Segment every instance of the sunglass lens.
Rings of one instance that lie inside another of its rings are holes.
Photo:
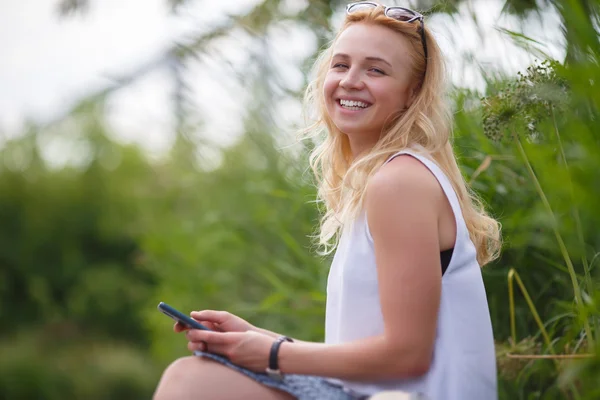
[[[390,8],[387,13],[386,15],[391,18],[401,21],[405,22],[407,21],[414,20],[416,16],[417,15],[413,13],[407,10],[406,10],[399,8]]]
[[[376,5],[367,3],[359,3],[351,5],[346,12],[350,13],[369,10],[376,7]]]

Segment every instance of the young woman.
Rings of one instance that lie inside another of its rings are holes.
[[[469,192],[459,170],[449,140],[451,122],[444,98],[444,72],[442,55],[433,37],[424,25],[422,15],[401,7],[386,7],[369,1],[349,5],[343,26],[330,47],[324,51],[315,66],[315,79],[307,91],[307,100],[316,110],[317,122],[308,131],[327,136],[310,159],[319,179],[319,195],[326,206],[320,233],[321,245],[334,243],[336,252],[328,278],[325,343],[300,342],[256,327],[238,317],[222,311],[192,312],[192,317],[212,327],[216,332],[187,330],[188,347],[196,355],[175,361],[164,373],[154,399],[358,399],[389,389],[422,394],[433,400],[496,400],[496,368],[492,328],[480,268],[495,257],[500,243],[498,222],[487,216],[478,202]]]

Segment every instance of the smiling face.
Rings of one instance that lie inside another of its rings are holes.
[[[384,126],[394,114],[410,105],[414,91],[414,83],[411,78],[410,44],[401,34],[383,26],[361,23],[355,23],[346,28],[338,38],[332,50],[332,57],[323,87],[327,112],[332,121],[339,130],[348,136],[353,153],[357,154],[366,148],[371,147],[377,142]]]

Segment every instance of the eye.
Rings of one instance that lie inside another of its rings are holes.
[[[335,69],[338,68],[347,68],[349,67],[345,64],[341,63],[337,63],[335,64],[331,67]]]
[[[371,68],[370,71],[374,72],[381,75],[386,75],[384,71],[378,68]]]

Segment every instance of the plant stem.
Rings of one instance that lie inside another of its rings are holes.
[[[516,354],[506,354],[506,358],[523,359],[529,359],[536,360],[547,359],[551,360],[580,359],[587,359],[596,357],[594,353],[587,353],[585,354],[569,354],[547,355],[523,354],[522,355]]]
[[[515,272],[514,268],[509,270],[507,278],[508,278],[509,303],[510,324],[512,342],[513,348],[517,343],[516,330],[515,311],[514,300],[513,279]]]
[[[551,219],[552,224],[552,228],[559,246],[559,248],[564,259],[571,279],[577,308],[581,317],[588,342],[588,349],[594,349],[595,345],[588,319],[588,313],[581,295],[581,291],[574,268],[566,247],[558,229],[558,224],[554,213],[550,204],[532,167],[525,151],[521,143],[517,134],[513,132],[515,142],[538,193]]]
[[[523,359],[530,358],[534,360],[543,359],[551,359],[558,371],[560,359],[581,358],[585,358],[594,357],[594,354],[564,355],[556,355],[550,338],[543,324],[535,306],[518,274],[514,268],[511,268],[508,274],[509,293],[511,324],[511,332],[513,336],[513,348],[516,347],[516,331],[515,320],[514,301],[513,280],[516,280],[535,320],[546,343],[551,355],[520,355],[506,354],[510,358],[521,358]],[[571,384],[569,386],[575,400],[579,399],[580,395],[575,385]],[[564,395],[568,395],[565,389],[561,389]]]
[[[578,208],[576,204],[573,186],[569,167],[564,150],[553,106],[551,106],[551,113],[553,121],[553,124],[561,157],[567,173],[567,179],[572,205],[572,210],[574,217],[578,239],[580,243],[582,254],[581,258],[584,269],[587,293],[592,294],[594,289],[590,273],[590,269],[586,255],[585,242]],[[594,318],[594,330],[596,335],[600,335],[600,321],[596,318]]]
[[[514,303],[513,280],[516,280],[519,287],[523,295],[538,326],[550,353],[555,354],[555,352],[550,338],[548,334],[533,302],[519,275],[514,268],[511,268],[508,273],[509,295],[511,322],[511,332],[513,336],[514,345],[516,345],[516,335]]]

